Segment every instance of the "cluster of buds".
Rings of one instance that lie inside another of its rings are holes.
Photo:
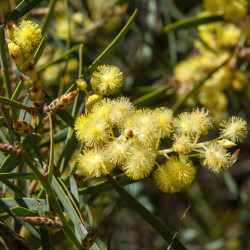
[[[21,219],[30,224],[33,226],[37,226],[41,228],[50,229],[48,230],[56,229],[60,229],[62,226],[62,224],[60,220],[57,216],[53,219],[43,217],[33,216],[29,216],[25,217],[21,217]]]
[[[42,37],[41,30],[36,23],[28,20],[23,20],[18,27],[14,22],[7,23],[6,41],[7,41],[10,54],[21,74],[21,77],[29,99],[32,101],[34,107],[38,109],[42,109],[44,102],[44,93],[43,93],[40,80],[35,68],[34,55],[34,50],[40,42]]]
[[[22,153],[22,150],[20,149],[18,149],[13,146],[8,144],[0,143],[0,150],[8,154],[10,154],[20,157]]]
[[[23,136],[26,136],[32,133],[34,130],[33,126],[31,124],[24,120],[13,120],[13,127],[16,132],[17,133]]]

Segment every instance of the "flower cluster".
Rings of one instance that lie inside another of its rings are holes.
[[[193,105],[195,101],[210,110],[217,124],[219,124],[227,115],[228,98],[225,92],[229,87],[236,91],[240,91],[245,90],[246,97],[250,99],[250,89],[247,77],[242,70],[236,68],[241,64],[242,58],[247,57],[248,48],[242,47],[239,43],[242,37],[246,36],[246,39],[249,39],[249,18],[246,18],[248,5],[246,0],[239,1],[233,0],[208,1],[204,0],[204,5],[205,11],[199,15],[206,16],[217,14],[223,14],[226,20],[237,22],[235,23],[224,21],[211,23],[198,26],[199,37],[203,40],[195,40],[194,45],[197,52],[177,64],[174,69],[174,75],[176,80],[176,88],[179,99],[189,91],[199,82],[215,69],[228,59],[230,58],[232,49],[240,47],[239,51],[246,51],[238,53],[237,57],[232,57],[227,63],[222,66],[207,80],[206,80],[197,93],[197,95],[193,95],[193,99],[188,99],[189,105]]]
[[[243,141],[247,134],[246,122],[240,118],[233,117],[221,124],[220,136],[212,141],[198,142],[201,136],[207,134],[213,125],[213,119],[207,109],[195,109],[191,112],[185,112],[174,118],[172,110],[164,107],[152,110],[147,108],[141,109],[136,109],[130,101],[130,100],[124,97],[115,99],[104,98],[95,103],[89,113],[80,115],[76,121],[75,126],[76,134],[77,138],[83,142],[85,146],[83,151],[78,158],[78,168],[85,176],[98,177],[111,173],[115,168],[121,170],[130,178],[137,180],[143,179],[149,176],[153,171],[156,168],[153,174],[155,184],[164,192],[174,193],[179,191],[184,187],[191,183],[195,177],[196,170],[190,158],[198,155],[202,165],[215,172],[219,172],[231,166],[231,156],[226,148],[237,145],[234,143]],[[173,141],[172,148],[160,149],[161,142],[165,140]],[[163,164],[159,164],[156,157],[161,155],[167,159]]]

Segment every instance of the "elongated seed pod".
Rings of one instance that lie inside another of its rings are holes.
[[[34,226],[37,226],[41,228],[44,228],[52,230],[53,229],[60,229],[62,226],[62,224],[59,218],[60,217],[55,217],[55,219],[54,220],[49,218],[35,216],[32,216],[28,217],[21,217],[21,219],[30,224]]]
[[[50,105],[45,107],[44,109],[46,112],[51,111],[59,111],[64,109],[72,103],[78,94],[79,92],[79,90],[76,90],[74,91],[61,96],[53,101],[52,101]]]
[[[85,250],[89,249],[95,242],[97,238],[98,234],[98,233],[97,229],[92,229],[88,231],[88,233],[82,242],[82,249]]]
[[[8,144],[0,143],[0,150],[8,154],[10,154],[18,156],[18,157],[21,156],[22,152],[22,150],[20,149],[18,149],[13,146]]]
[[[27,136],[27,135],[32,133],[34,130],[33,126],[29,123],[23,120],[13,120],[13,127],[15,131],[19,134],[23,136]]]

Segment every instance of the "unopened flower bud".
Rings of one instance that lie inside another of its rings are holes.
[[[64,109],[72,103],[78,94],[79,92],[79,90],[76,90],[74,91],[61,96],[53,101],[46,109],[45,111],[59,111]]]
[[[83,91],[85,91],[87,87],[87,82],[83,79],[80,78],[76,80],[76,83],[79,89]]]
[[[102,96],[98,95],[93,95],[89,96],[89,97],[86,103],[86,108],[87,112],[90,112],[93,107],[96,103],[102,99]]]
[[[34,226],[37,226],[41,228],[44,228],[52,230],[53,229],[60,229],[62,226],[62,224],[59,218],[57,217],[55,217],[54,221],[53,219],[41,217],[35,216],[29,216],[25,217],[20,217],[21,219],[30,224]]]
[[[33,126],[27,122],[23,120],[13,120],[13,126],[15,131],[19,134],[23,136],[27,136],[27,135],[32,133],[34,130]]]
[[[0,150],[8,154],[12,154],[18,156],[18,157],[21,156],[22,152],[22,150],[21,149],[17,149],[13,146],[8,144],[0,143]]]
[[[27,95],[29,99],[33,102],[34,101],[43,101],[44,99],[44,94],[42,90],[41,86],[33,85],[35,86],[33,86],[27,91]]]
[[[23,68],[24,63],[23,61],[21,49],[18,45],[12,42],[8,44],[8,47],[10,55],[14,61],[19,70],[22,70]]]
[[[27,76],[22,73],[21,74],[21,78],[23,82],[24,86],[27,90],[31,88],[33,86],[34,82]]]
[[[222,140],[217,141],[217,143],[226,148],[229,148],[237,146],[238,145],[233,142],[229,140],[224,139],[220,139]]]

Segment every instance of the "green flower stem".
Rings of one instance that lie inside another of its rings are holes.
[[[166,242],[170,244],[171,242],[173,248],[177,250],[183,250],[187,248],[177,239],[175,239],[173,243],[172,243],[173,235],[169,229],[153,214],[148,210],[140,203],[130,194],[114,179],[109,175],[108,175],[106,176],[109,182],[113,187],[120,195],[123,199],[127,201],[136,211],[139,215],[143,217],[143,219],[149,223],[166,241]]]
[[[11,88],[11,84],[9,76],[7,60],[5,49],[5,45],[4,30],[4,25],[3,25],[0,23],[0,31],[0,57],[1,63],[3,70],[4,82],[7,93],[8,98],[11,98],[12,93]]]
[[[166,149],[157,151],[158,156],[159,155],[163,155],[174,152],[174,149],[172,148],[168,148],[170,149]]]
[[[51,184],[53,175],[54,161],[54,130],[52,121],[51,112],[49,112],[48,117],[49,115],[50,131],[50,154],[48,170],[48,178],[49,184]]]

